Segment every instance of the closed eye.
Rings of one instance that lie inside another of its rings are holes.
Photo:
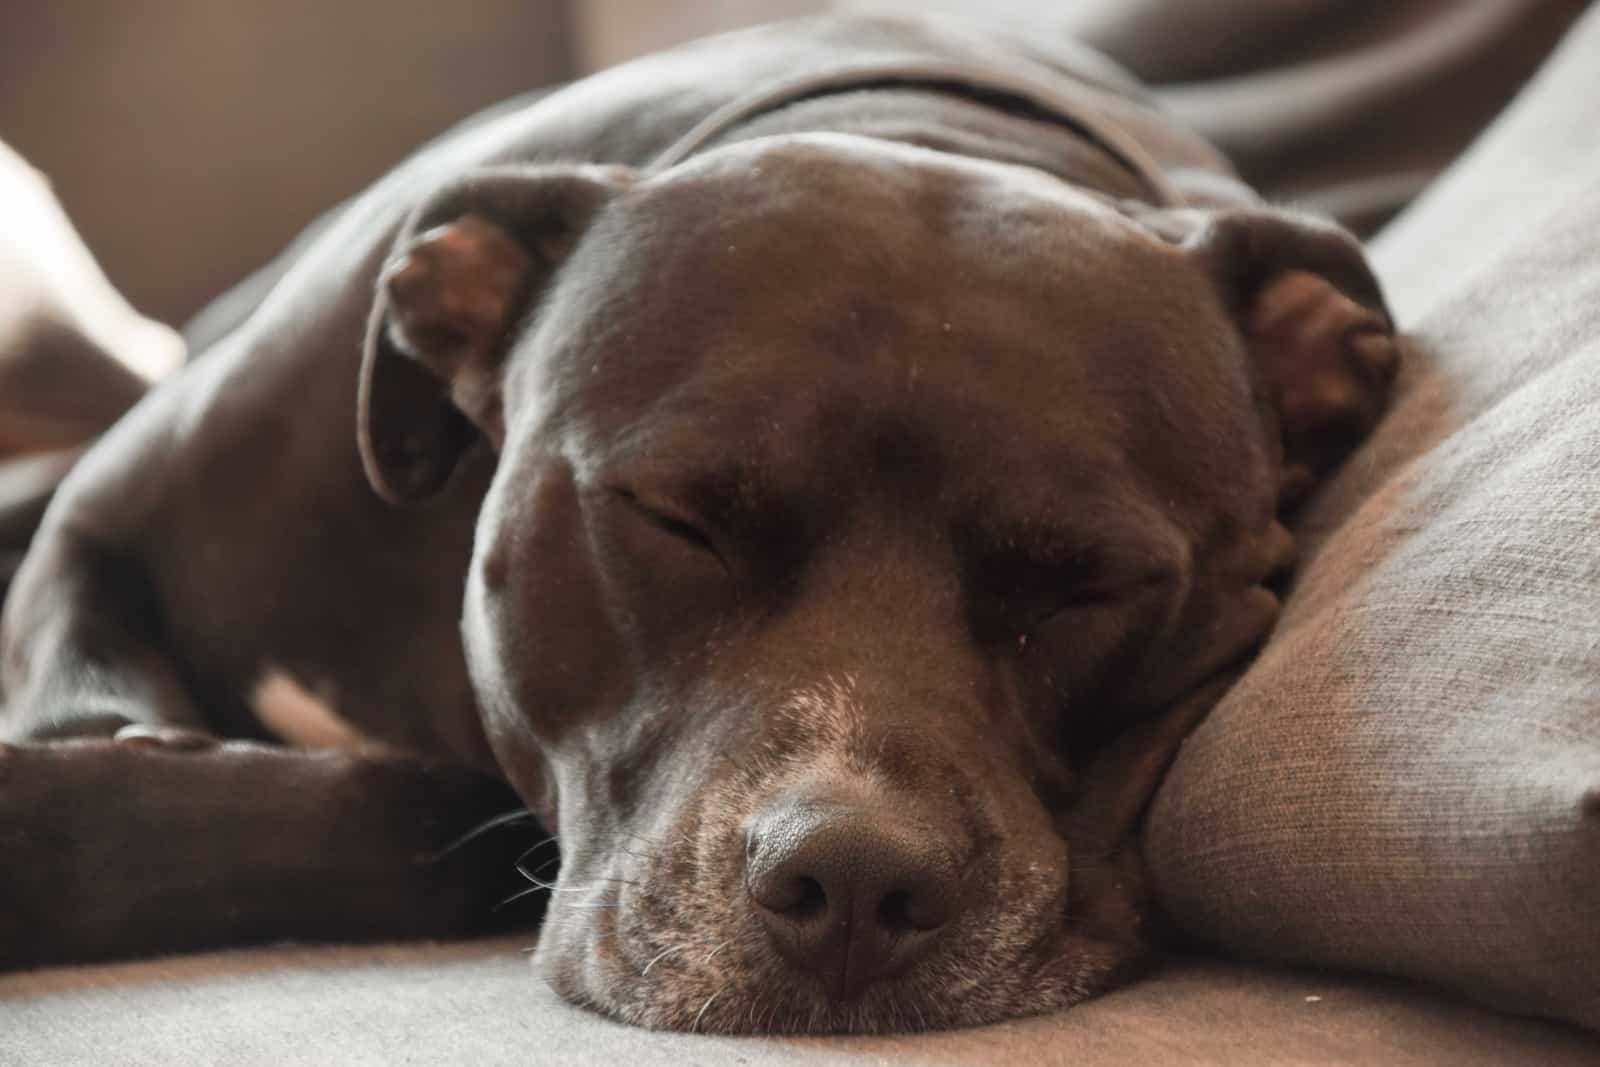
[[[997,636],[1024,635],[1074,613],[1118,608],[1140,602],[1146,594],[1172,583],[1169,569],[1120,558],[1108,551],[1084,550],[1054,561],[1041,561],[1015,557],[990,558],[982,574],[983,594],[975,600],[981,607],[975,620],[982,631]]]
[[[642,500],[633,490],[618,487],[611,490],[613,495],[625,503],[637,514],[644,518],[659,530],[688,545],[713,557],[726,568],[726,562],[712,538],[693,522],[668,506]]]
[[[1135,596],[1137,587],[1108,582],[1076,585],[1063,589],[1043,588],[1035,592],[1014,597],[1011,602],[1013,614],[1009,621],[1010,626],[1024,632],[1030,632],[1059,618],[1079,611],[1116,606]]]

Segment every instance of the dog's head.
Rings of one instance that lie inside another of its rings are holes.
[[[1175,744],[1272,626],[1278,603],[1267,585],[1288,563],[1289,538],[1276,519],[1284,494],[1331,464],[1376,417],[1390,369],[1381,299],[1353,241],[1338,230],[1281,213],[1156,211],[1109,203],[1030,171],[823,134],[727,146],[648,179],[617,169],[555,168],[487,171],[445,189],[420,210],[384,275],[363,372],[362,448],[375,486],[393,500],[415,500],[440,488],[462,451],[482,437],[500,452],[468,579],[463,635],[487,733],[507,775],[561,841],[561,874],[535,960],[567,998],[649,1026],[714,1030],[864,1030],[968,1024],[1070,1004],[1114,982],[1140,954],[1137,872],[1125,844]]]

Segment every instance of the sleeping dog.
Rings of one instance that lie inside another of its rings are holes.
[[[1356,241],[1335,226],[1258,203],[1214,150],[1164,119],[1123,73],[1092,54],[936,21],[826,17],[719,37],[623,66],[445,136],[347,207],[250,315],[113,427],[62,484],[5,603],[0,748],[1,958],[15,966],[282,937],[442,935],[481,927],[510,876],[552,890],[533,964],[569,1000],[644,1026],[715,1031],[864,1031],[965,1025],[1066,1006],[1127,978],[1147,955],[1149,906],[1138,886],[1137,823],[1168,759],[1270,632],[1293,545],[1279,517],[1376,422],[1397,360],[1388,314]],[[555,836],[548,850],[503,838],[532,817]]]

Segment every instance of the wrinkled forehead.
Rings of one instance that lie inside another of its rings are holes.
[[[589,434],[590,454],[623,455],[726,451],[729,441],[815,457],[848,449],[891,457],[935,438],[947,454],[984,453],[985,464],[1039,464],[1056,448],[1072,451],[1073,466],[1112,468],[1128,444],[1129,416],[1187,372],[1172,357],[1172,335],[1179,321],[1216,312],[1216,300],[1170,248],[1100,199],[1034,171],[839,135],[812,135],[730,146],[652,179],[614,203],[588,235],[545,311],[536,342],[554,391],[552,408]],[[846,465],[870,457],[840,453],[829,460]],[[1195,397],[1205,389],[1179,382],[1175,391]]]

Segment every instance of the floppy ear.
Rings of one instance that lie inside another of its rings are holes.
[[[1337,225],[1302,214],[1266,207],[1214,210],[1145,210],[1134,217],[1191,256],[1212,278],[1246,341],[1281,435],[1284,462],[1279,506],[1293,507],[1316,480],[1339,464],[1376,424],[1385,409],[1400,357],[1393,324],[1379,285],[1356,238]]]
[[[498,449],[504,434],[501,386],[504,359],[522,322],[602,204],[632,179],[624,168],[566,166],[486,169],[443,188],[420,207],[402,232],[382,273],[366,336],[359,391],[358,444],[369,482],[381,496],[393,503],[415,502],[441,490],[464,452],[481,437]]]

